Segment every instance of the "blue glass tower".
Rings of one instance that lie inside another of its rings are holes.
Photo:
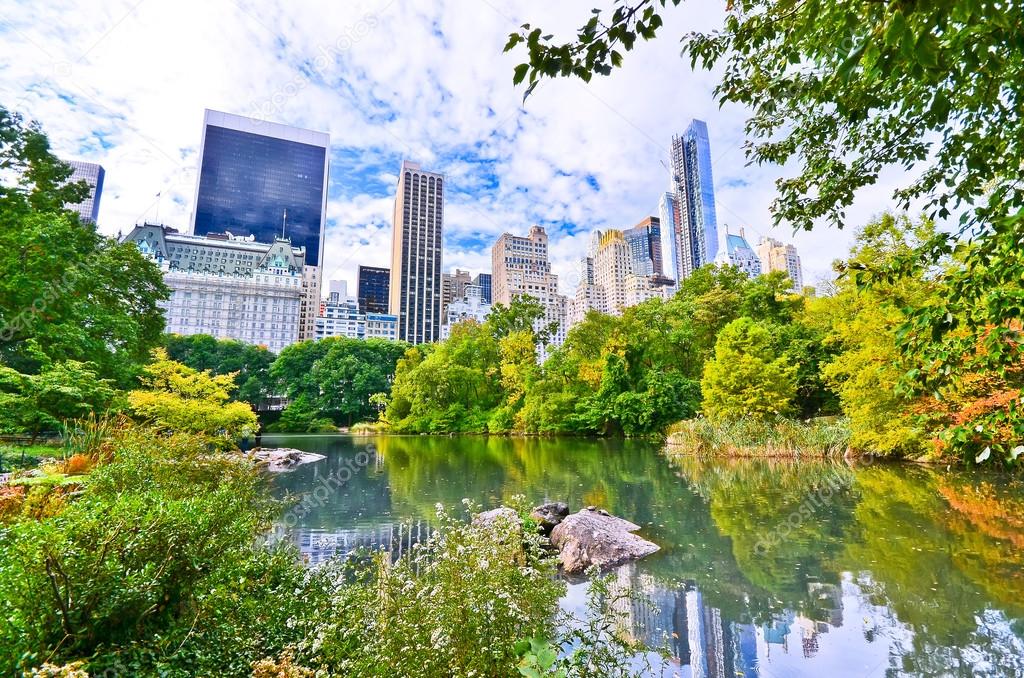
[[[252,236],[259,242],[271,243],[284,232],[295,247],[306,247],[306,265],[321,266],[326,209],[329,138],[327,134],[215,111],[207,110],[205,114],[198,181],[192,221],[192,233],[199,235],[229,231],[235,235]]]
[[[671,152],[673,186],[680,216],[676,233],[670,233],[676,253],[676,278],[681,281],[698,268],[714,261],[718,250],[718,237],[709,139],[705,122],[694,119],[682,135],[673,137]]]

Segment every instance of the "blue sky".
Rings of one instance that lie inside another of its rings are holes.
[[[445,268],[489,269],[491,244],[503,231],[525,233],[532,223],[544,224],[551,236],[553,266],[568,293],[578,280],[578,260],[593,229],[626,228],[657,212],[658,198],[668,185],[667,163],[670,138],[695,117],[707,120],[711,141],[719,226],[745,227],[750,240],[768,234],[799,246],[808,284],[828,272],[831,260],[845,254],[853,229],[794,234],[789,228],[772,229],[768,208],[780,168],[747,168],[742,152],[744,109],[718,106],[711,96],[717,74],[692,71],[678,55],[677,38],[688,30],[714,27],[721,19],[724,2],[692,2],[668,15],[662,39],[641,46],[614,75],[585,84],[572,80],[546,82],[522,105],[522,91],[511,85],[511,73],[520,56],[500,53],[509,32],[526,21],[566,37],[587,17],[594,0],[557,3],[519,0],[399,0],[281,3],[246,0],[130,0],[126,2],[10,1],[0,7],[0,102],[39,120],[62,156],[103,163],[107,173],[100,214],[101,230],[115,234],[146,218],[187,229],[194,189],[204,107],[330,132],[332,160],[324,277],[353,280],[357,264],[389,265],[393,195],[402,158],[448,175]],[[886,207],[893,177],[885,176],[848,213],[855,226]]]

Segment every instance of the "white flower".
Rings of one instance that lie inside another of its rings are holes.
[[[989,458],[991,453],[990,447],[986,447],[976,458],[976,462],[979,463],[983,462]]]
[[[1024,445],[1018,445],[1011,450],[1011,460],[1015,460],[1022,454],[1024,454]]]

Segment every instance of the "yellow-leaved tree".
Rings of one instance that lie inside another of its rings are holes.
[[[250,405],[244,402],[230,401],[230,394],[235,389],[234,374],[213,375],[207,371],[198,371],[168,358],[165,349],[155,349],[153,362],[146,369],[141,381],[145,388],[132,391],[128,394],[129,409],[135,417],[160,430],[172,432],[186,432],[208,436],[224,447],[232,445],[234,440],[248,435],[257,429],[258,420]]]

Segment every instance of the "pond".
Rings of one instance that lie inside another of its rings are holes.
[[[668,455],[656,444],[636,441],[482,437],[322,436],[264,436],[264,446],[286,446],[326,454],[328,459],[275,477],[276,490],[304,498],[282,516],[276,532],[293,541],[310,563],[343,556],[361,546],[390,548],[397,555],[428,535],[437,502],[457,511],[466,497],[489,509],[520,493],[533,501],[562,500],[574,510],[593,504],[643,526],[640,534],[663,547],[653,556],[615,572],[615,585],[644,592],[648,601],[624,609],[623,631],[654,646],[667,642],[671,659],[654,674],[670,676],[1024,676],[1024,486],[1010,479],[879,463],[861,466],[752,460],[700,461],[692,457]],[[581,606],[584,583],[570,586],[563,607]]]

